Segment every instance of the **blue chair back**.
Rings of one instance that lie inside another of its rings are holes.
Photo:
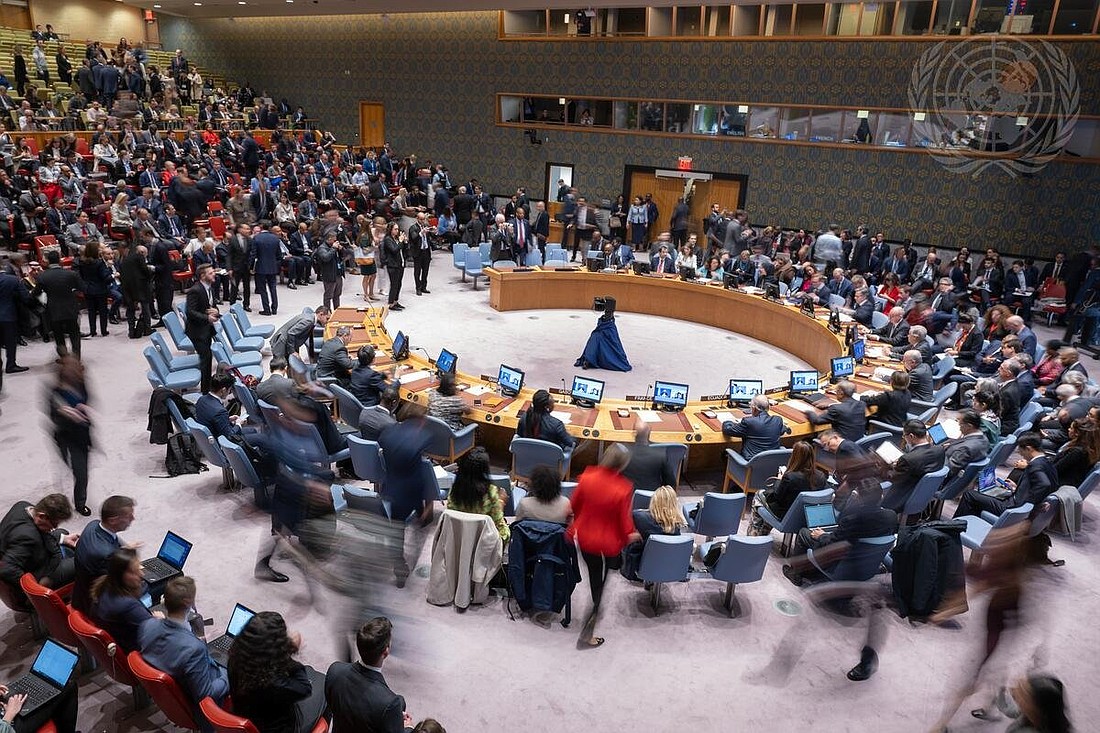
[[[281,410],[276,406],[261,400],[257,400],[256,403],[260,413],[263,417],[266,424],[273,429],[277,429],[281,424]]]
[[[877,310],[872,313],[872,328],[877,330],[884,327],[890,321],[887,315],[879,310]],[[876,304],[880,300],[885,303],[884,299],[876,298]]]
[[[250,419],[260,424],[266,424],[265,416],[258,406],[256,398],[253,392],[248,387],[238,380],[234,384],[233,390],[235,395]]]
[[[480,262],[485,265],[490,264],[491,250],[491,244],[487,242],[483,242],[479,244],[478,252],[480,257]],[[469,269],[469,265],[467,265],[467,269]],[[469,260],[467,260],[468,264]]]
[[[745,506],[747,496],[743,493],[733,493],[725,494],[713,492],[707,492],[704,496],[702,504],[696,516],[693,530],[695,534],[711,537],[726,536],[737,534]]]
[[[906,516],[917,514],[923,511],[933,499],[936,493],[942,486],[948,472],[948,466],[944,465],[939,470],[923,475],[911,492],[900,514]]]
[[[163,359],[162,355],[152,346],[148,346],[143,349],[143,354],[147,362],[157,378],[163,383],[167,382],[169,370]]]
[[[742,487],[746,492],[759,491],[764,489],[768,479],[777,475],[780,467],[785,467],[789,461],[793,450],[785,448],[781,448],[761,452],[754,455],[748,463],[748,470],[747,485]]]
[[[1079,493],[1084,500],[1100,483],[1100,464],[1087,475],[1078,488]]]
[[[659,583],[676,582],[686,578],[689,570],[694,541],[691,535],[672,536],[652,535],[646,541],[638,569],[638,576],[647,582]]]
[[[270,499],[267,487],[259,477],[242,447],[230,441],[221,435],[218,439],[218,445],[236,479],[244,486],[253,490],[254,502],[258,509],[267,510],[270,506]]]
[[[1004,463],[1015,449],[1017,435],[1010,435],[1005,437],[995,445],[991,452],[989,459],[989,465],[995,468]]]
[[[515,270],[516,264],[513,260],[497,260],[492,263],[492,268],[501,271]]]
[[[220,468],[228,468],[229,464],[214,439],[209,429],[189,417],[185,422],[189,432],[194,438],[200,451],[209,463]]]
[[[527,253],[524,261],[524,265],[530,267],[541,266],[543,262],[542,253],[536,249]]]
[[[561,494],[567,498],[571,498],[572,495],[577,486],[577,482],[567,481],[563,481],[561,484]]]
[[[481,274],[483,270],[483,264],[480,252],[471,250],[466,253],[465,269],[466,274]]]
[[[653,443],[652,447],[665,449],[665,464],[668,469],[670,474],[675,477],[675,482],[672,488],[678,488],[679,486],[682,469],[688,448],[686,445],[678,443]]]
[[[378,491],[345,485],[340,487],[343,502],[349,510],[371,515],[386,515],[385,504]]]
[[[938,407],[942,407],[950,398],[954,396],[958,389],[960,383],[954,382],[949,382],[935,391],[933,395],[933,403]]]
[[[741,583],[756,582],[762,578],[772,547],[772,540],[769,536],[749,537],[733,535],[728,537],[723,553],[712,570],[711,575],[714,579],[729,583]]]
[[[157,332],[153,332],[150,336],[150,340],[153,346],[162,356],[166,363],[170,364],[174,356],[173,351],[168,345],[161,333]]]
[[[870,451],[874,451],[883,443],[894,439],[895,436],[890,432],[878,432],[867,435],[857,441],[857,444],[866,448]]]
[[[830,294],[829,299],[829,308],[840,308],[845,306],[846,302],[845,298],[841,296],[834,294]]]
[[[1029,537],[1034,537],[1044,531],[1050,524],[1061,507],[1061,503],[1059,499],[1056,495],[1052,494],[1046,497],[1035,515],[1031,518],[1031,522],[1028,534]]]
[[[820,490],[800,492],[783,518],[774,528],[785,534],[795,533],[805,527],[805,506],[811,505],[831,503],[834,495],[834,490],[830,488]]]
[[[641,490],[635,490],[632,496],[632,511],[643,510],[647,510],[655,491]]]
[[[218,339],[212,340],[211,349],[215,365],[222,364],[232,365],[232,360],[223,344]]]
[[[385,467],[381,450],[377,442],[367,440],[353,434],[346,435],[354,473],[362,480],[370,481],[377,489],[383,485],[385,477]]]
[[[838,563],[831,568],[821,568],[830,579],[835,581],[863,582],[871,579],[879,570],[887,553],[892,549],[895,541],[895,534],[886,536],[860,539],[850,544],[848,551]]]
[[[309,382],[311,377],[310,371],[308,365],[296,354],[292,353],[287,357],[288,368],[294,381],[299,384]]]
[[[1007,510],[1000,515],[991,527],[990,531],[1014,526],[1029,519],[1029,516],[1034,507],[1032,503],[1028,502],[1018,507]]]
[[[220,318],[217,323],[221,326],[231,345],[235,346],[243,337],[241,330],[235,319],[231,318]]]
[[[442,420],[433,416],[426,416],[424,420],[424,428],[431,441],[425,452],[430,456],[445,457],[449,456],[452,438],[454,434],[451,428]]]
[[[359,416],[363,409],[363,405],[357,397],[338,384],[329,384],[328,388],[336,398],[339,417],[341,421],[349,425],[358,427],[359,422]]]
[[[194,352],[194,347],[191,341],[186,335],[181,321],[178,315],[174,310],[167,313],[163,314],[163,320],[172,339],[178,351]]]
[[[1016,433],[1018,435],[1029,430],[1031,424],[1035,419],[1044,409],[1040,403],[1033,401],[1029,401],[1023,407],[1020,413],[1019,422],[1019,426]]]
[[[956,362],[954,357],[950,355],[944,355],[933,365],[932,370],[933,379],[935,383],[939,383],[954,369]]]
[[[231,315],[242,332],[247,332],[252,325],[249,317],[247,313],[244,309],[242,303],[235,303],[230,306]]]
[[[187,432],[187,426],[184,418],[179,408],[173,399],[168,399],[166,402],[167,408],[171,418],[178,432]]]
[[[452,246],[452,262],[454,267],[461,270],[465,268],[465,257],[469,247],[466,243],[458,242]]]
[[[565,258],[563,253],[554,253],[557,254],[561,254],[561,256],[552,257],[548,254],[547,258],[544,263],[543,266],[547,268],[552,268],[565,267],[569,266],[569,262]]]
[[[529,478],[535,466],[543,464],[556,467],[561,475],[564,471],[565,454],[561,447],[554,443],[537,439],[516,437],[512,440],[509,447],[512,457],[512,467],[510,472],[513,480]]]
[[[960,495],[975,479],[980,472],[990,465],[990,455],[980,460],[967,464],[959,474],[949,481],[947,481],[935,495],[935,499],[940,500],[954,499]]]

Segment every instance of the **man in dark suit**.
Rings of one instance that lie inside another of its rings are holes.
[[[17,373],[28,370],[17,364],[16,357],[20,337],[19,328],[19,317],[20,309],[26,306],[30,300],[29,291],[19,276],[6,272],[0,272],[0,347],[6,360],[0,357],[0,388],[3,383],[3,373]]]
[[[251,234],[251,227],[247,224],[242,224],[237,227],[237,232],[230,238],[227,253],[227,268],[230,272],[231,281],[230,304],[234,304],[238,299],[239,294],[245,311],[251,312],[250,303],[250,298],[252,287],[251,265],[253,244]]]
[[[176,265],[172,258],[170,251],[174,248],[172,241],[157,236],[151,232],[143,232],[143,242],[149,254],[149,263],[152,267],[152,282],[156,305],[160,318],[154,327],[164,327],[163,317],[172,310],[175,283],[173,277]]]
[[[117,534],[131,527],[135,517],[134,509],[135,503],[131,497],[114,495],[105,500],[101,506],[101,518],[90,522],[80,534],[81,539],[75,549],[75,575],[71,606],[87,615],[91,607],[90,590],[93,580],[106,574],[108,557],[123,545]]]
[[[307,347],[312,359],[314,354],[313,341],[314,329],[316,325],[324,326],[328,321],[331,314],[330,310],[324,306],[318,306],[311,315],[304,313],[295,316],[277,329],[271,337],[269,342],[272,352],[272,357],[281,357],[285,360],[289,359],[289,354],[296,354],[304,343]]]
[[[48,587],[58,588],[73,580],[74,568],[73,558],[63,558],[61,544],[74,549],[80,534],[58,535],[57,527],[72,516],[72,505],[66,495],[56,493],[45,496],[34,505],[24,501],[17,501],[0,522],[0,581],[7,583],[14,597],[20,599],[24,597],[19,581],[23,574],[30,573],[42,584]]]
[[[196,589],[194,580],[187,576],[178,576],[167,583],[164,595],[166,618],[151,618],[141,624],[138,635],[141,655],[148,664],[170,675],[182,689],[184,694],[195,710],[197,719],[206,720],[197,713],[199,701],[208,696],[220,703],[229,692],[227,671],[211,657],[205,641],[197,638],[191,628],[188,618],[195,601]]]
[[[217,308],[213,306],[214,300],[213,288],[216,277],[214,269],[209,265],[199,265],[196,271],[196,282],[186,293],[186,318],[185,333],[191,340],[200,359],[199,367],[201,374],[201,391],[206,394],[210,391],[212,367],[212,343],[214,335],[214,325],[221,316]]]
[[[1005,498],[997,498],[984,494],[977,489],[969,489],[963,493],[954,517],[971,516],[980,516],[982,511],[988,511],[995,515],[999,516],[1009,509],[1018,507],[1030,502],[1033,506],[1032,514],[1036,513],[1046,496],[1057,489],[1059,484],[1056,470],[1041,448],[1041,437],[1038,433],[1026,432],[1018,437],[1016,451],[1027,463],[1018,484],[1009,479],[1005,479],[1004,486],[1013,493]]]
[[[855,384],[848,381],[842,381],[836,385],[836,395],[838,402],[829,406],[822,412],[813,411],[807,413],[807,417],[812,424],[816,425],[828,423],[846,440],[857,441],[865,435],[866,429],[866,405],[861,401],[854,398],[855,390]]]
[[[333,717],[333,725],[336,730],[357,731],[364,733],[398,733],[412,727],[413,719],[405,710],[405,699],[390,690],[382,674],[382,665],[389,655],[392,635],[392,624],[386,617],[376,617],[364,624],[357,633],[356,644],[361,661],[355,663],[335,662],[329,667],[325,676],[325,697]]]
[[[512,228],[516,242],[517,256],[517,264],[523,265],[527,252],[534,251],[536,244],[536,239],[531,225],[527,219],[526,209],[517,206],[515,216],[511,221]]]
[[[857,323],[868,328],[872,327],[873,315],[875,311],[875,302],[871,297],[868,289],[864,287],[860,287],[854,291],[853,303],[849,313]]]
[[[351,371],[348,391],[356,397],[365,408],[379,404],[383,392],[389,385],[386,375],[372,368],[372,364],[375,357],[375,348],[369,344],[360,348],[357,353],[358,365]]]
[[[826,284],[828,289],[831,294],[841,297],[845,300],[845,305],[849,304],[854,294],[854,287],[851,281],[846,277],[845,272],[842,268],[838,267],[832,271],[832,276]]]
[[[383,431],[397,422],[394,413],[400,403],[399,391],[396,384],[390,384],[382,394],[379,404],[371,407],[364,407],[358,418],[358,425],[361,437],[366,440],[378,441]]]
[[[351,326],[340,326],[333,337],[324,342],[318,357],[316,375],[317,379],[337,379],[341,385],[346,387],[349,382],[351,373],[357,364],[348,355],[347,345],[351,340]]]
[[[1038,282],[1042,284],[1049,280],[1065,283],[1067,275],[1067,268],[1065,262],[1065,252],[1057,252],[1053,261],[1046,263],[1041,272]]]
[[[1013,315],[1006,319],[1005,324],[1009,331],[1014,334],[1020,339],[1021,345],[1021,351],[1026,354],[1030,355],[1034,358],[1037,346],[1037,337],[1033,331],[1026,325],[1024,318],[1018,315]]]
[[[69,351],[64,343],[67,335],[73,353],[78,359],[81,354],[81,336],[78,324],[80,309],[76,294],[83,290],[83,284],[78,274],[74,271],[61,268],[59,252],[52,250],[47,253],[47,268],[38,276],[35,288],[31,293],[31,297],[38,297],[42,292],[46,294],[45,316],[53,332],[58,356],[65,356]]]
[[[891,358],[896,359],[900,359],[908,350],[914,350],[920,353],[923,362],[930,365],[932,361],[932,352],[927,340],[928,330],[925,326],[919,325],[911,325],[909,331],[906,344],[895,348],[891,350]]]
[[[882,327],[873,331],[869,338],[870,340],[877,341],[896,347],[908,343],[909,324],[905,319],[905,312],[903,308],[895,307],[888,312],[888,322]]]
[[[495,220],[495,228],[490,236],[491,247],[490,258],[493,262],[504,260],[515,261],[517,248],[514,232],[510,223],[506,222],[504,214],[497,214]]]
[[[138,245],[120,262],[118,268],[123,296],[127,306],[127,316],[129,337],[133,339],[139,338],[151,332],[152,296],[152,275],[147,261],[148,249],[143,245]],[[141,312],[140,320],[137,319],[136,313],[139,307]]]
[[[945,460],[945,447],[933,444],[928,436],[926,427],[920,420],[910,419],[903,426],[903,438],[907,451],[897,459],[890,473],[891,486],[884,496],[882,502],[882,507],[901,512],[917,484],[922,477],[943,467]]]
[[[676,274],[675,262],[669,253],[669,248],[667,244],[661,243],[657,251],[651,259],[651,272],[659,274]]]
[[[722,432],[728,438],[740,438],[742,442],[740,453],[747,461],[760,452],[780,448],[780,437],[788,431],[781,417],[769,414],[769,401],[765,395],[755,395],[751,401],[751,415],[741,420],[727,421],[722,424]]]
[[[541,201],[536,203],[536,207],[534,219],[531,225],[531,229],[534,235],[536,244],[540,252],[545,253],[545,246],[549,237],[550,231],[550,217],[545,208],[545,204]]]
[[[271,231],[271,224],[264,223],[262,231],[253,237],[250,258],[250,269],[254,275],[261,300],[262,308],[260,315],[276,315],[278,310],[277,279],[280,270],[281,254],[281,243],[279,237]]]
[[[245,130],[240,144],[241,150],[241,157],[242,163],[249,178],[255,177],[260,161],[259,147],[257,143],[254,139],[250,131]]]
[[[1014,358],[1003,361],[998,369],[998,376],[1002,382],[998,390],[1000,402],[1001,434],[1008,435],[1016,431],[1019,426],[1019,421],[1022,404],[1021,388],[1017,380],[1023,369],[1020,362]]]
[[[630,451],[630,462],[622,472],[623,476],[632,482],[635,490],[652,491],[664,485],[675,487],[676,477],[666,461],[666,449],[650,445],[650,424],[639,421],[635,429],[635,439]]]
[[[409,253],[413,262],[414,282],[415,291],[417,295],[430,294],[428,287],[428,274],[432,257],[432,251],[428,228],[427,213],[422,211],[417,213],[415,222],[410,225],[407,231],[407,237]],[[525,221],[523,226],[527,226]]]
[[[973,409],[967,409],[962,411],[958,419],[960,430],[960,437],[950,441],[946,444],[945,455],[949,471],[946,481],[951,481],[969,464],[983,459],[989,454],[991,446],[988,439],[981,429],[981,417]]]
[[[860,481],[850,494],[837,519],[837,527],[831,530],[819,528],[803,528],[798,534],[797,544],[803,548],[813,548],[816,559],[822,565],[835,566],[851,549],[857,540],[896,534],[898,527],[898,517],[895,511],[880,506],[882,499],[882,489],[877,480]],[[803,556],[782,567],[783,574],[797,587],[804,583],[804,573],[812,572],[814,566]],[[831,548],[822,553],[825,547]]]

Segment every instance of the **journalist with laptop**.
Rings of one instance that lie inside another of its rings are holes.
[[[0,724],[0,731],[13,730],[20,733],[37,731],[48,722],[52,722],[59,733],[74,733],[77,719],[77,686],[74,673],[79,659],[75,652],[51,640],[47,640],[35,658],[30,671],[6,685],[0,685],[0,693],[4,700],[2,720],[10,724],[10,729]]]

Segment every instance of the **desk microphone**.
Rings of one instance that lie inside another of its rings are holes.
[[[561,381],[562,389],[562,393],[567,393],[566,388],[566,380],[563,376],[560,380]]]
[[[430,363],[435,364],[431,357],[429,353],[422,347],[413,347],[413,351],[418,351],[423,353]]]
[[[652,384],[648,384],[643,398],[643,402],[648,403],[649,399],[650,390],[651,390],[653,386]]]

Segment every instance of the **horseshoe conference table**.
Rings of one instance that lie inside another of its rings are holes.
[[[579,270],[547,271],[536,268],[524,272],[486,270],[490,283],[490,306],[501,311],[532,309],[590,309],[595,296],[615,297],[617,310],[688,320],[742,334],[768,343],[797,356],[825,375],[830,369],[830,359],[844,354],[844,338],[828,329],[828,313],[821,309],[813,319],[794,306],[767,300],[758,295],[723,287],[649,275],[594,273]],[[568,396],[546,385],[527,384],[515,398],[501,395],[494,376],[457,373],[459,393],[471,408],[466,418],[481,425],[478,441],[499,458],[505,457],[521,411],[526,410],[536,389],[549,388],[556,398],[555,412],[579,443],[573,459],[573,472],[595,460],[601,442],[631,442],[638,418],[650,423],[652,441],[688,444],[688,469],[717,469],[725,465],[724,448],[738,446],[740,441],[728,439],[721,433],[721,420],[748,414],[728,407],[724,395],[692,401],[680,412],[655,411],[645,402],[607,396],[593,409],[570,405]],[[369,342],[379,350],[374,367],[382,371],[393,369],[404,399],[426,406],[429,392],[436,385],[433,362],[414,352],[399,363],[393,362],[392,335],[384,326],[385,308],[338,308],[325,328],[326,339],[342,324],[354,327],[349,353]],[[806,403],[788,400],[785,388],[767,394],[774,401],[773,412],[783,418],[791,431],[782,441],[787,445],[821,429],[813,426],[805,416]],[[873,366],[869,357],[868,366],[860,367],[855,380],[860,391],[884,389],[884,385],[870,379]]]

